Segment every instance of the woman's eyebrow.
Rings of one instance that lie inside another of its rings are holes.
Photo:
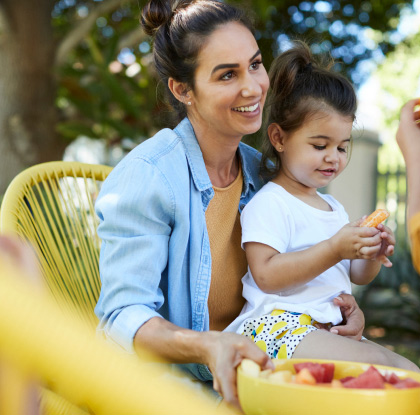
[[[220,64],[214,67],[211,73],[212,74],[217,71],[221,69],[234,68],[238,68],[240,65],[236,63],[231,63],[233,64],[228,63],[226,64]],[[258,56],[261,55],[261,52],[258,48],[257,52],[248,60],[251,62]]]

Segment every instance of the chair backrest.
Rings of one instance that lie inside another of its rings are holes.
[[[97,319],[93,311],[100,292],[99,259],[100,241],[96,232],[98,221],[94,211],[94,203],[103,182],[112,169],[108,166],[59,161],[40,164],[29,168],[19,174],[10,184],[4,196],[0,212],[0,224],[2,233],[14,234],[27,241],[34,247],[39,262],[40,270],[49,289],[60,305],[72,313],[77,312],[81,318],[93,327],[97,326]]]

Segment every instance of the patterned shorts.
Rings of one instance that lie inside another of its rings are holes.
[[[271,313],[258,318],[247,319],[244,324],[244,330],[242,334],[252,339],[260,349],[267,353],[272,358],[282,359],[291,358],[297,346],[304,337],[309,333],[318,329],[313,325],[317,323],[309,315],[281,310],[274,310]]]

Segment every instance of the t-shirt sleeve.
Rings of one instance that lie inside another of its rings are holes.
[[[268,245],[275,249],[281,253],[287,252],[293,229],[293,224],[289,210],[286,204],[281,198],[281,196],[273,192],[264,191],[256,194],[252,200],[246,206],[241,215],[242,237],[242,248],[246,242],[256,242]]]

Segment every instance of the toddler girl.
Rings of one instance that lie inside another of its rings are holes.
[[[243,296],[247,301],[240,315],[227,329],[251,337],[271,358],[317,358],[356,361],[388,365],[417,371],[418,367],[406,359],[366,339],[358,340],[334,334],[333,326],[342,322],[342,314],[334,301],[341,293],[351,294],[351,282],[359,285],[368,284],[376,277],[382,264],[387,267],[392,265],[388,258],[394,251],[395,238],[391,230],[381,223],[377,228],[359,227],[363,219],[350,223],[342,205],[330,195],[320,193],[318,189],[325,187],[343,171],[348,161],[351,144],[351,135],[356,109],[356,97],[353,87],[343,76],[315,63],[308,47],[304,43],[296,42],[293,48],[280,55],[273,63],[270,70],[271,98],[268,107],[267,150],[263,155],[263,167],[269,157],[275,160],[276,168],[271,173],[271,180],[256,194],[241,214],[242,240],[248,263],[248,272],[243,278]],[[332,327],[331,331],[317,329],[318,322]]]

